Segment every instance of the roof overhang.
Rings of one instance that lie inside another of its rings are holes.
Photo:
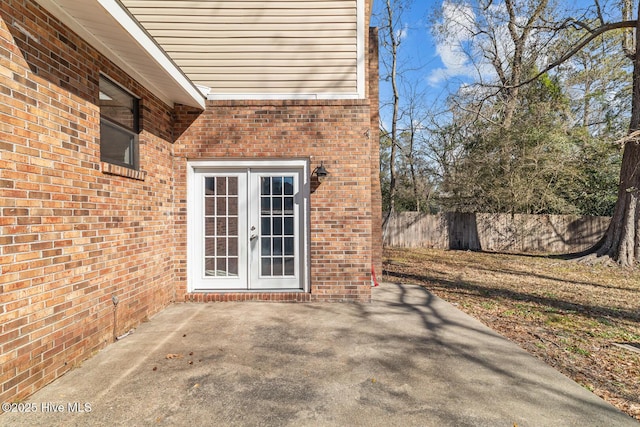
[[[205,109],[205,97],[201,92],[185,75],[118,0],[35,0],[43,7],[104,55],[164,102],[172,106],[177,103]]]

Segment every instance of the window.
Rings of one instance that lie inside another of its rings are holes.
[[[101,161],[123,166],[134,170],[138,169],[139,100],[105,77],[100,75],[99,90],[99,103],[101,119],[100,128],[100,139]]]

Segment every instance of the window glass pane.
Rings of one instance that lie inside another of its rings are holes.
[[[100,137],[101,161],[108,162],[124,166],[133,166],[135,157],[136,135],[114,125],[102,119],[100,127]]]
[[[104,116],[133,132],[137,132],[137,120],[138,100],[120,87],[106,78],[101,76],[99,83],[100,88],[99,99],[100,112]]]
[[[100,157],[103,161],[134,169],[138,167],[138,129],[139,100],[108,79],[101,76],[99,80],[99,98],[98,102],[100,109]]]

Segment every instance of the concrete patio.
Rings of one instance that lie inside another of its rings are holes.
[[[172,305],[139,328],[133,334],[112,345],[24,402],[35,413],[6,413],[0,416],[0,424],[14,426],[198,426],[202,425],[237,426],[325,425],[338,426],[638,426],[637,422],[459,310],[417,286],[386,283],[374,289],[372,304],[221,303]]]

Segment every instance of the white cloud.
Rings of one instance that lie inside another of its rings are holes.
[[[446,1],[442,5],[443,17],[443,21],[439,24],[446,28],[445,34],[437,41],[436,48],[436,53],[444,67],[433,69],[427,79],[428,83],[435,86],[452,77],[472,77],[475,73],[475,69],[472,64],[465,49],[468,45],[472,35],[470,29],[473,27],[475,18],[473,11],[470,6],[462,4],[456,4]]]
[[[401,41],[407,38],[408,36],[409,31],[409,27],[407,23],[406,22],[402,28],[396,31],[396,36],[397,40]]]

